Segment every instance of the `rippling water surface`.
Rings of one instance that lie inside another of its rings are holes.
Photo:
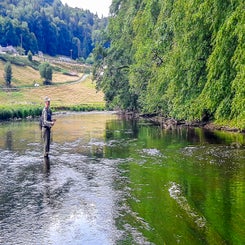
[[[245,195],[244,168],[245,158],[244,135],[240,134],[204,131],[200,129],[179,129],[167,131],[143,121],[121,120],[111,113],[56,114],[57,122],[53,130],[50,158],[42,157],[41,135],[37,122],[16,122],[0,124],[0,244],[53,244],[97,244],[229,244],[245,244],[245,206]]]

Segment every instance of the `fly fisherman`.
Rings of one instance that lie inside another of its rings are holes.
[[[44,157],[48,157],[49,152],[50,148],[50,140],[51,128],[54,124],[56,120],[52,120],[52,112],[50,108],[50,99],[51,98],[47,97],[45,99],[45,107],[43,108],[42,115],[42,135],[44,143]]]

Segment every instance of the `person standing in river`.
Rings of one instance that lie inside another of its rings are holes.
[[[42,135],[44,143],[44,157],[48,157],[50,148],[50,141],[51,129],[53,125],[54,125],[56,120],[52,120],[52,112],[50,108],[50,99],[51,98],[47,97],[45,99],[45,105],[42,112]]]

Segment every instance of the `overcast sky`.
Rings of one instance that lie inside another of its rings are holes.
[[[97,13],[100,18],[103,14],[104,17],[107,17],[109,13],[109,8],[111,4],[112,0],[61,0],[63,4],[67,3],[68,6],[73,7],[77,7],[81,8],[85,10],[87,9],[91,11],[91,12],[95,14]]]

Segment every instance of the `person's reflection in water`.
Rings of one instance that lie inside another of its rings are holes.
[[[52,205],[52,201],[51,196],[52,198],[50,187],[50,161],[49,157],[44,157],[43,167],[44,177],[44,182],[42,194],[43,194],[42,207],[46,208],[46,205]]]
[[[6,134],[6,141],[5,145],[6,143],[6,147],[8,150],[12,150],[13,146],[13,138],[12,131],[8,131]]]
[[[44,157],[44,164],[43,169],[44,167],[44,173],[48,176],[50,173],[50,160],[48,156],[46,157]]]

